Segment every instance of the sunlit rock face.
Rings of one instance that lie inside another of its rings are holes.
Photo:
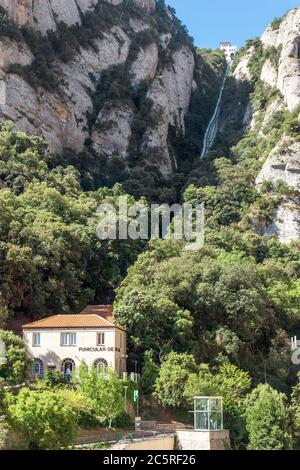
[[[272,71],[272,78],[274,86],[277,86],[283,95],[286,103],[289,110],[293,110],[300,102],[300,63],[299,59],[300,43],[300,9],[297,8],[290,11],[280,24],[278,29],[274,29],[270,25],[261,38],[264,47],[272,47],[281,48],[278,71],[277,72],[277,79],[276,81]],[[265,78],[270,78],[270,71],[269,74],[265,74]]]
[[[70,0],[66,1],[60,0],[40,0],[36,1],[30,0],[0,0],[0,5],[7,11],[9,16],[18,24],[21,25],[29,24],[36,29],[40,31],[44,34],[49,30],[56,30],[57,22],[62,21],[68,25],[72,25],[81,22],[80,18],[80,14],[85,12],[96,5],[97,0]]]
[[[273,223],[269,225],[265,228],[265,233],[270,235],[274,235],[283,243],[289,243],[300,239],[300,202],[299,198],[287,200],[278,207],[274,212]]]
[[[262,65],[260,80],[266,85],[280,92],[267,104],[263,112],[256,110],[252,103],[247,106],[243,124],[249,129],[256,130],[261,138],[268,139],[268,125],[276,114],[289,111],[294,112],[300,103],[300,8],[292,9],[278,24],[270,25],[262,35],[261,40],[264,50],[270,53]],[[276,235],[284,243],[300,239],[300,217],[299,198],[296,194],[300,192],[300,142],[294,137],[284,135],[279,142],[262,163],[262,168],[256,179],[256,184],[259,192],[264,182],[271,182],[275,184],[283,183],[295,193],[295,197],[290,198],[286,197],[277,207],[274,211],[272,223],[262,229],[264,233]],[[251,82],[252,78],[249,64],[255,50],[252,45],[243,57],[235,70],[234,75],[237,81],[246,81]]]
[[[282,181],[290,187],[300,191],[300,142],[291,142],[287,139],[283,139],[274,150],[266,161],[256,181],[257,185],[261,185],[265,181],[270,180],[274,182]]]
[[[138,14],[132,16],[126,21],[104,29],[102,34],[93,40],[93,46],[77,49],[72,58],[65,63],[57,58],[54,65],[62,82],[59,90],[51,91],[33,86],[15,67],[13,73],[9,69],[10,65],[30,66],[34,61],[34,57],[26,44],[9,40],[1,39],[0,48],[0,122],[9,119],[15,122],[17,129],[43,136],[48,142],[52,151],[59,154],[68,148],[78,153],[83,149],[87,138],[91,138],[94,151],[109,158],[116,155],[122,158],[127,157],[137,110],[134,103],[124,103],[122,99],[108,97],[97,112],[92,123],[87,119],[91,112],[95,114],[93,98],[96,88],[96,84],[102,73],[122,64],[130,75],[132,89],[138,93],[139,86],[146,82],[148,87],[147,95],[153,102],[153,112],[156,117],[152,126],[147,129],[141,139],[141,149],[154,156],[155,164],[164,176],[170,175],[178,165],[168,142],[170,126],[178,126],[181,132],[185,133],[185,118],[189,109],[194,80],[195,64],[193,47],[184,45],[171,48],[172,34],[155,31],[155,18],[156,4],[155,0],[134,0]],[[61,21],[70,27],[76,24],[81,25],[83,13],[93,11],[99,0],[38,0],[0,0],[0,6],[4,7],[11,19],[19,26],[28,25],[43,35],[50,31],[55,33]],[[136,54],[129,55],[138,35],[148,32],[153,35],[153,40],[141,47]],[[117,16],[123,12],[122,4],[127,5],[121,0],[104,0]],[[160,53],[161,48],[169,59],[166,63],[160,63]]]
[[[266,161],[256,181],[259,190],[264,181],[271,181],[274,183],[282,182],[300,193],[300,142],[291,142],[285,138],[278,145],[270,155]],[[286,198],[275,210],[273,216],[273,223],[265,228],[265,233],[276,235],[282,243],[287,243],[300,239],[300,198],[296,196],[291,199]]]

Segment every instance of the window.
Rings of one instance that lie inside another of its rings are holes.
[[[61,346],[75,346],[76,344],[76,333],[61,333]]]
[[[61,333],[61,345],[63,346],[67,346],[68,344],[68,334],[66,333]]]
[[[70,337],[70,343],[68,344],[72,345],[76,345],[76,333],[70,333],[69,339]]]
[[[43,363],[41,359],[38,358],[34,360],[33,367],[33,374],[35,377],[42,378],[44,377],[44,368]]]
[[[96,368],[97,372],[103,374],[103,375],[107,375],[108,373],[108,363],[105,359],[101,358],[98,358],[94,363],[94,367]]]
[[[67,358],[62,361],[61,367],[61,371],[65,378],[65,379],[70,380],[71,376],[75,369],[75,363],[73,359]]]
[[[40,346],[41,341],[39,340],[41,340],[40,335],[40,333],[33,333],[32,342],[33,346],[36,347]]]
[[[194,426],[196,430],[223,430],[223,397],[194,397]]]
[[[97,346],[104,346],[105,344],[105,333],[97,333]]]

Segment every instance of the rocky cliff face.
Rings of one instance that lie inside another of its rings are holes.
[[[51,150],[60,154],[68,148],[77,153],[83,150],[87,142],[92,152],[108,158],[115,156],[125,160],[134,147],[136,153],[144,154],[144,160],[156,166],[163,175],[170,175],[177,165],[175,156],[169,141],[169,131],[171,126],[181,133],[185,133],[185,118],[189,110],[195,71],[195,51],[189,38],[179,22],[168,9],[158,10],[155,0],[73,0],[0,0],[0,5],[8,15],[9,20],[2,14],[1,20],[5,26],[0,38],[0,121],[11,120],[15,122],[18,129],[43,136],[49,143]],[[141,120],[145,122],[143,130],[138,129]],[[107,89],[104,97],[101,88]]]
[[[291,111],[297,107],[300,101],[300,64],[299,60],[300,56],[300,9],[297,8],[290,11],[277,28],[271,25],[263,34],[261,40],[264,48],[273,47],[280,50],[280,55],[277,70],[271,66],[270,61],[265,64],[262,74],[261,79],[265,81],[272,86],[276,86],[281,92],[285,100],[287,107]]]
[[[97,4],[99,0],[70,0],[66,1],[60,0],[0,0],[0,4],[7,12],[10,18],[20,26],[29,25],[44,34],[49,30],[56,31],[59,23],[63,22],[69,26],[82,23],[81,19],[81,15],[87,11],[93,9]],[[133,4],[140,8],[144,9],[147,14],[155,10],[155,0],[133,0]],[[105,2],[113,6],[117,6],[123,3],[123,0],[105,0]]]
[[[300,8],[293,9],[280,21],[274,21],[266,30],[262,36],[259,44],[251,44],[245,52],[235,70],[234,75],[237,82],[242,83],[246,81],[252,84],[254,90],[260,89],[264,96],[265,104],[261,106],[261,94],[258,101],[249,103],[245,114],[244,123],[248,128],[267,141],[273,131],[272,143],[273,147],[269,153],[261,156],[261,162],[262,168],[257,178],[256,183],[259,191],[264,183],[283,184],[293,192],[293,196],[289,195],[284,197],[274,211],[273,222],[265,227],[265,233],[274,234],[284,243],[300,239],[300,210],[299,203],[300,181],[300,148],[297,124],[299,120],[300,88]]]

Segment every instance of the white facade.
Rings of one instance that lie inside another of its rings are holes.
[[[125,331],[117,327],[113,328],[99,328],[95,327],[75,328],[30,328],[26,329],[26,324],[23,329],[23,336],[29,356],[35,361],[35,374],[41,377],[50,369],[55,369],[64,373],[69,373],[79,366],[81,362],[84,362],[90,367],[110,368],[121,376],[126,372],[126,344],[127,340]]]
[[[220,49],[225,52],[226,61],[228,62],[232,61],[238,50],[237,46],[232,45],[230,42],[222,42],[224,43],[220,43]]]

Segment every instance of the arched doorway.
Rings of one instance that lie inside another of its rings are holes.
[[[75,363],[73,359],[67,358],[63,360],[61,366],[61,371],[64,376],[67,380],[70,380],[71,375],[75,370]]]
[[[35,358],[33,364],[33,373],[34,377],[41,379],[44,377],[44,366],[42,360],[38,358]]]
[[[93,365],[95,369],[96,367],[97,372],[106,376],[107,376],[108,372],[108,363],[105,359],[101,358],[95,360]]]

